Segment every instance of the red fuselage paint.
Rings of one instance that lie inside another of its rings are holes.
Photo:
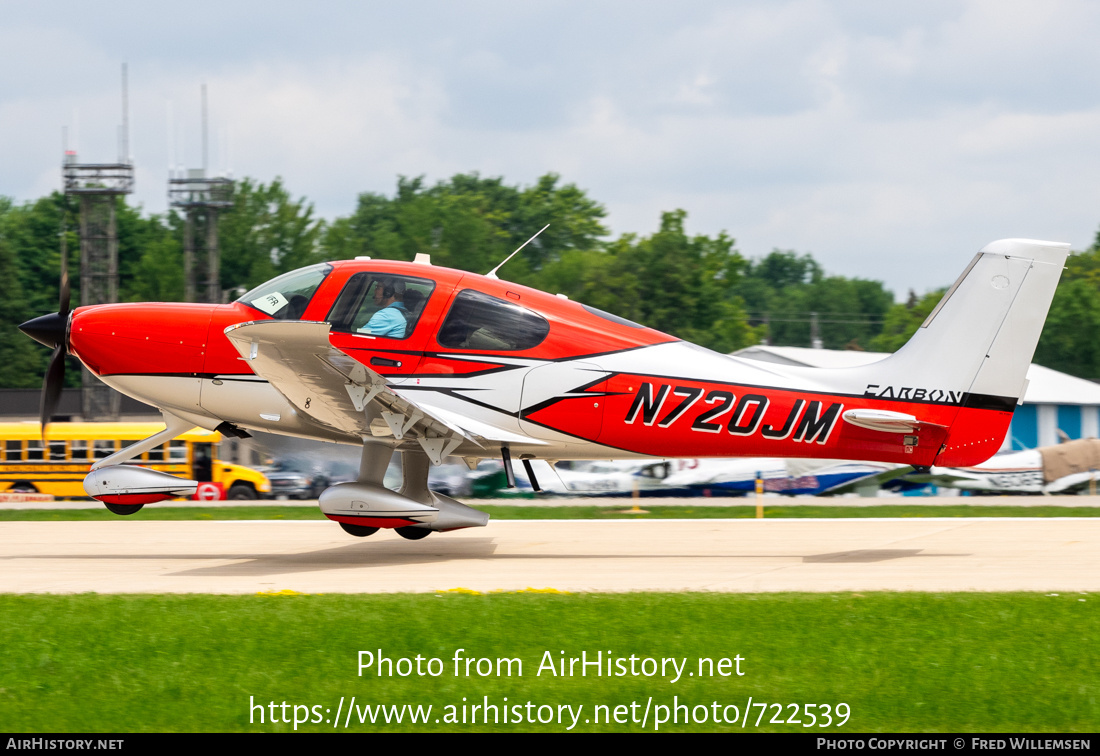
[[[658,457],[811,457],[873,460],[918,465],[966,466],[983,462],[999,448],[1012,416],[1011,410],[968,407],[954,395],[942,391],[943,401],[919,401],[862,394],[836,394],[699,380],[677,374],[678,365],[654,365],[652,374],[613,372],[591,385],[521,413],[522,421],[615,450]],[[430,279],[436,285],[412,334],[402,340],[379,337],[366,340],[352,333],[330,333],[330,344],[382,376],[410,379],[446,376],[476,376],[524,359],[547,363],[583,360],[679,341],[674,336],[598,316],[577,303],[515,284],[454,270],[410,263],[359,260],[336,262],[306,307],[301,320],[325,321],[343,287],[355,273],[368,272]],[[242,322],[268,320],[271,316],[242,302],[220,305],[151,303],[87,306],[74,310],[68,348],[97,375],[214,376],[253,375],[247,363],[224,335],[225,328]],[[550,325],[545,339],[534,348],[517,351],[467,350],[459,354],[437,342],[438,331],[456,296],[467,288],[514,303],[541,315]],[[885,409],[917,416],[926,425],[910,434],[876,432],[843,421],[844,411],[865,408]]]

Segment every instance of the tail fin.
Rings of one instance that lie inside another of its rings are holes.
[[[992,243],[982,249],[908,342],[892,356],[856,367],[834,368],[780,368],[792,385],[815,385],[838,398],[813,400],[813,416],[808,408],[801,422],[824,428],[839,416],[844,420],[830,456],[924,465],[963,466],[981,463],[994,454],[1002,444],[1018,402],[1026,387],[1026,377],[1069,250],[1068,244],[1010,238]],[[830,401],[828,418],[821,410]]]
[[[991,243],[981,250],[910,340],[892,356],[868,367],[871,378],[882,385],[936,385],[944,390],[988,402],[1003,404],[1009,412],[1023,395],[1027,373],[1069,250],[1069,244],[1022,239],[1007,239]]]

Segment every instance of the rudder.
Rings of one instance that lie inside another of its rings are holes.
[[[910,340],[893,355],[869,367],[874,379],[886,385],[902,382],[920,385],[931,385],[964,395],[963,403],[982,401],[1002,404],[1010,411],[1023,394],[1027,373],[1068,253],[1069,244],[1023,239],[1009,239],[992,242],[981,250]]]

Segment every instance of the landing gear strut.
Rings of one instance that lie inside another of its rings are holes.
[[[484,526],[489,518],[488,514],[469,507],[449,497],[429,490],[428,481],[430,462],[428,454],[407,450],[402,451],[403,485],[397,492],[384,486],[384,475],[393,453],[392,448],[380,443],[364,443],[358,480],[329,486],[317,499],[322,513],[341,524],[343,530],[353,536],[362,537],[375,533],[379,526],[394,529],[399,536],[408,540],[420,540],[434,531],[449,531],[463,528]]]

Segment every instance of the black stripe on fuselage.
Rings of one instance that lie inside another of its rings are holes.
[[[1011,397],[998,396],[994,395],[965,393],[960,406],[977,409],[986,410],[992,410],[1008,412],[1013,412],[1019,400]]]
[[[626,392],[590,392],[589,389],[605,381],[606,377],[602,376],[569,391],[564,395],[550,398],[525,409],[521,408],[517,415],[520,419],[527,420],[529,415],[534,414],[555,404],[569,399],[595,397],[611,395],[624,395]]]

